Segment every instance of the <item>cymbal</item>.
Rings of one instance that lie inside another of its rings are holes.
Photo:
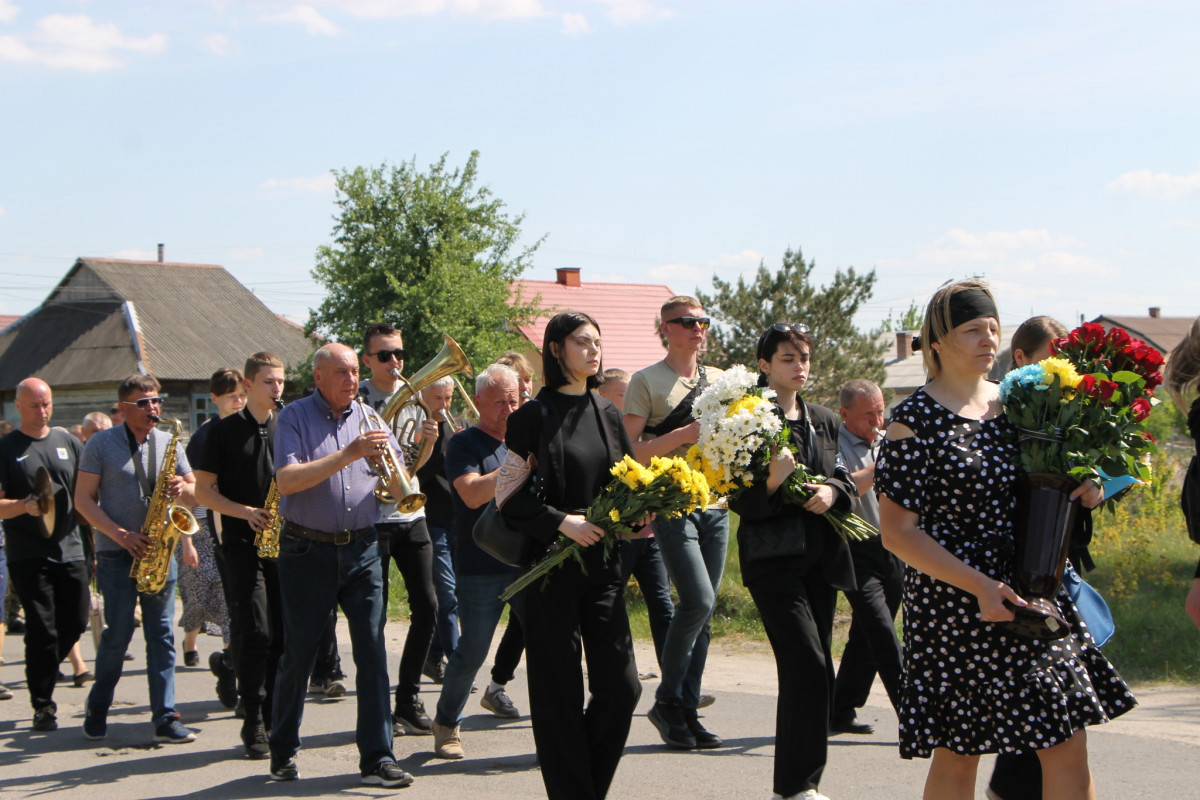
[[[51,538],[54,534],[56,514],[55,491],[53,482],[47,469],[43,466],[39,466],[35,474],[34,491],[41,514],[37,519],[40,530],[44,538]]]

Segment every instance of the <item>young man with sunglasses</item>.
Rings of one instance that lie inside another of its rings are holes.
[[[159,382],[152,376],[137,374],[124,378],[117,391],[125,423],[96,434],[87,443],[81,458],[75,492],[75,505],[96,532],[97,579],[103,599],[106,621],[95,661],[95,681],[86,702],[83,729],[86,737],[95,740],[107,738],[107,715],[133,633],[135,605],[141,604],[147,661],[146,667],[155,743],[184,743],[194,741],[195,735],[181,724],[175,705],[174,676],[175,649],[173,632],[177,567],[174,557],[170,561],[169,574],[163,589],[154,595],[139,594],[130,572],[135,558],[146,555],[151,541],[140,533],[172,437],[166,431],[157,429],[155,420],[163,413]],[[168,487],[168,495],[184,506],[196,506],[192,486],[195,481],[181,443],[177,445],[175,475]],[[189,537],[183,537],[184,562],[196,567],[199,557]]]
[[[668,746],[678,749],[719,748],[723,741],[700,724],[697,712],[710,635],[709,626],[725,562],[729,527],[727,510],[710,508],[677,520],[657,519],[651,524],[670,579],[675,585],[679,598],[663,644],[660,665],[663,678],[648,716]],[[668,347],[665,359],[640,371],[631,378],[624,397],[624,421],[639,460],[647,464],[653,456],[682,455],[697,441],[700,423],[691,416],[692,403],[719,370],[699,364],[710,322],[696,298],[676,295],[662,305],[659,330]]]
[[[429,533],[424,508],[406,514],[393,505],[382,507],[377,527],[382,564],[384,600],[388,598],[390,559],[395,560],[407,592],[410,610],[410,624],[400,662],[393,717],[394,732],[412,735],[433,735],[433,727],[419,694],[420,679],[427,660],[435,631],[438,605],[433,577],[433,544]],[[363,364],[371,373],[370,379],[361,383],[359,392],[370,406],[379,413],[401,385],[393,370],[402,375],[405,355],[400,331],[388,323],[375,323],[364,333]],[[438,438],[438,426],[436,422],[405,411],[394,421],[393,432],[400,441],[400,430],[406,420],[414,419],[422,436]],[[420,491],[417,471],[424,464],[411,464],[408,468],[414,493]]]

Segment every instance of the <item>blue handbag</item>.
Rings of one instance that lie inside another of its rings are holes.
[[[1110,608],[1100,593],[1082,579],[1082,578],[1069,562],[1064,571],[1063,584],[1071,600],[1075,605],[1098,646],[1103,647],[1111,638],[1115,631],[1115,625]]]

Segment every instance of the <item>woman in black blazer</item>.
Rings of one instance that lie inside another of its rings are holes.
[[[582,515],[611,478],[610,467],[633,450],[617,407],[593,391],[601,368],[599,325],[587,314],[568,312],[555,316],[546,327],[543,351],[543,389],[508,418],[506,440],[510,452],[500,472],[500,484],[514,461],[521,465],[536,456],[537,492],[519,491],[505,501],[501,513],[511,526],[548,545],[561,534],[584,546],[581,564],[571,560],[516,596],[525,635],[531,715],[536,749],[547,794],[551,800],[600,800],[606,796],[623,751],[640,690],[625,604],[619,557],[615,543],[607,557],[602,542],[605,532]],[[586,650],[590,699],[585,699],[581,655]]]
[[[779,687],[777,713],[773,787],[777,797],[828,800],[817,791],[826,761],[834,677],[831,641],[837,590],[854,589],[855,577],[849,547],[823,516],[830,509],[849,510],[854,487],[848,476],[837,467],[838,416],[824,407],[807,404],[800,395],[809,375],[812,341],[807,326],[776,322],[761,335],[757,348],[760,386],[770,386],[787,423],[791,450],[782,449],[770,460],[768,478],[744,491],[729,505],[740,517],[738,540],[743,581],[757,606],[776,658]],[[780,489],[799,462],[808,466],[810,472],[829,476],[826,484],[808,485],[813,494],[803,506],[786,503]]]

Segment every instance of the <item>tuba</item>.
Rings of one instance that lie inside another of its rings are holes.
[[[410,379],[405,378],[394,368],[392,374],[400,381],[401,385],[380,412],[382,417],[389,425],[393,425],[404,409],[411,405],[417,405],[424,411],[426,418],[431,416],[429,408],[419,399],[419,391],[446,376],[462,373],[470,377],[474,374],[469,360],[455,341],[449,335],[443,334],[444,344],[439,353]],[[427,459],[434,442],[430,439],[423,439],[419,445],[412,462],[415,466]],[[397,441],[403,441],[415,432],[416,421],[407,419],[397,436]],[[456,380],[456,386],[470,405],[470,400],[465,391]]]
[[[170,424],[171,436],[155,486],[148,510],[140,532],[150,540],[148,552],[134,561],[130,575],[136,582],[136,589],[143,594],[156,594],[162,590],[166,583],[175,549],[181,535],[194,535],[200,527],[190,510],[176,503],[167,496],[168,485],[176,475],[177,447],[182,434],[182,421],[178,419],[164,419],[153,417],[155,424]]]

